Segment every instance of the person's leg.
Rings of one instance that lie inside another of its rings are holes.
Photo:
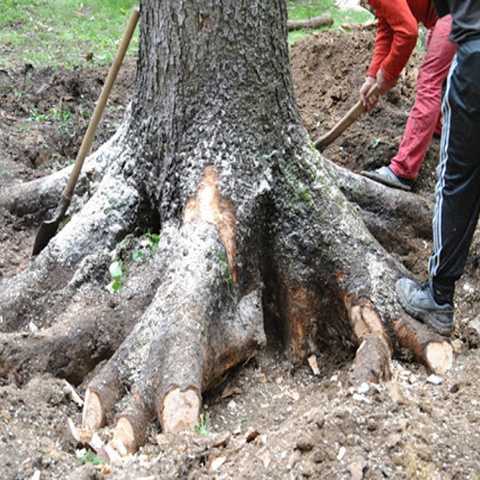
[[[449,75],[443,106],[444,122],[442,134],[441,156],[438,171],[439,176],[437,185],[433,229],[434,245],[429,267],[430,271],[430,282],[422,287],[414,281],[404,278],[397,283],[397,292],[400,302],[407,312],[428,324],[441,333],[448,334],[453,326],[453,297],[455,281],[462,275],[475,228],[477,224],[480,210],[480,85],[478,81],[480,77],[480,39],[462,45]]]
[[[451,28],[451,16],[440,18],[432,30],[429,40],[426,53],[418,75],[416,91],[416,98],[415,103],[410,113],[398,153],[391,161],[390,168],[399,177],[413,180],[417,177],[427,151],[431,143],[433,135],[439,118],[443,84],[448,74],[452,59],[456,51],[456,46],[449,39]]]
[[[438,301],[452,303],[454,285],[463,273],[470,246],[480,213],[480,85],[478,80],[480,76],[480,41],[472,41],[462,47],[459,53],[456,67],[453,71],[447,87],[444,105],[444,126],[442,135],[441,158],[438,170],[438,181],[436,191],[436,201],[433,225],[434,247],[429,266],[435,297]]]

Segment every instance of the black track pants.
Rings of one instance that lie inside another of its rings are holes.
[[[433,253],[429,263],[430,275],[437,295],[449,296],[453,295],[454,284],[463,273],[474,231],[479,217],[480,207],[480,39],[475,39],[460,45],[450,71],[442,107],[444,123],[436,192],[436,199],[433,223]]]

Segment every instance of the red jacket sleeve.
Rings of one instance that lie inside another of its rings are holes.
[[[377,29],[374,50],[372,60],[367,74],[372,77],[375,77],[378,71],[390,52],[393,38],[393,31],[383,17],[379,17],[377,21]]]
[[[418,36],[418,22],[412,13],[406,0],[370,0],[378,18],[377,33],[373,58],[368,73],[368,74],[374,77],[380,68],[383,70],[386,80],[395,82],[408,61],[412,52],[415,48]]]

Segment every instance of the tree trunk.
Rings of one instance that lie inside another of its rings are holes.
[[[400,345],[409,348],[430,368],[442,372],[452,364],[450,344],[407,318],[395,298],[394,283],[405,270],[372,236],[357,209],[350,204],[342,190],[380,225],[391,211],[407,212],[412,198],[407,195],[392,199],[382,186],[375,198],[390,198],[384,210],[374,210],[367,197],[376,191],[371,182],[342,171],[319,156],[303,128],[294,99],[288,60],[286,2],[282,0],[217,1],[169,0],[144,0],[141,5],[142,27],[135,98],[120,133],[109,147],[90,159],[92,198],[85,194],[73,209],[73,217],[37,259],[23,272],[0,285],[0,314],[3,318],[0,346],[0,371],[6,376],[35,355],[49,358],[28,363],[33,371],[49,370],[79,381],[92,365],[91,359],[109,359],[88,385],[82,428],[92,432],[118,416],[112,447],[125,454],[142,444],[146,423],[156,416],[166,432],[192,428],[198,420],[203,392],[237,364],[251,357],[265,342],[263,327],[264,312],[276,323],[292,361],[301,362],[316,349],[342,348],[349,352],[359,349],[352,369],[354,381],[379,381],[390,377],[390,355]],[[96,251],[110,259],[124,248],[118,242],[147,229],[158,229],[161,237],[157,252],[145,265],[133,267],[119,294],[105,294],[107,262],[97,262]],[[85,297],[73,295],[82,286],[93,293],[88,303],[101,311],[113,303],[117,322],[111,322],[112,313],[85,322],[91,311],[83,308]],[[0,204],[19,213],[35,211],[34,202],[14,202],[22,194],[14,191],[0,197]],[[15,334],[34,317],[41,328],[40,337],[29,343]],[[40,192],[46,206],[52,196],[53,183],[50,178],[22,190]],[[71,345],[65,366],[52,353],[67,346]],[[70,343],[58,335],[64,323],[69,326]],[[131,391],[130,398],[116,409],[126,385]],[[104,342],[88,342],[100,330]],[[88,344],[80,348],[71,338],[75,337]],[[428,205],[417,216],[428,213]]]

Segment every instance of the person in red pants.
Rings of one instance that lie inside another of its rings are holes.
[[[373,56],[366,80],[361,89],[361,96],[367,110],[371,110],[378,100],[378,95],[367,97],[374,84],[378,86],[380,94],[384,94],[393,87],[417,43],[419,22],[423,23],[428,29],[426,53],[419,71],[415,104],[410,113],[398,153],[391,161],[389,166],[384,166],[376,170],[361,172],[366,176],[388,186],[410,191],[418,175],[435,131],[439,130],[442,89],[456,51],[456,45],[448,39],[452,26],[451,15],[438,19],[431,0],[368,0],[378,19],[377,34]]]

